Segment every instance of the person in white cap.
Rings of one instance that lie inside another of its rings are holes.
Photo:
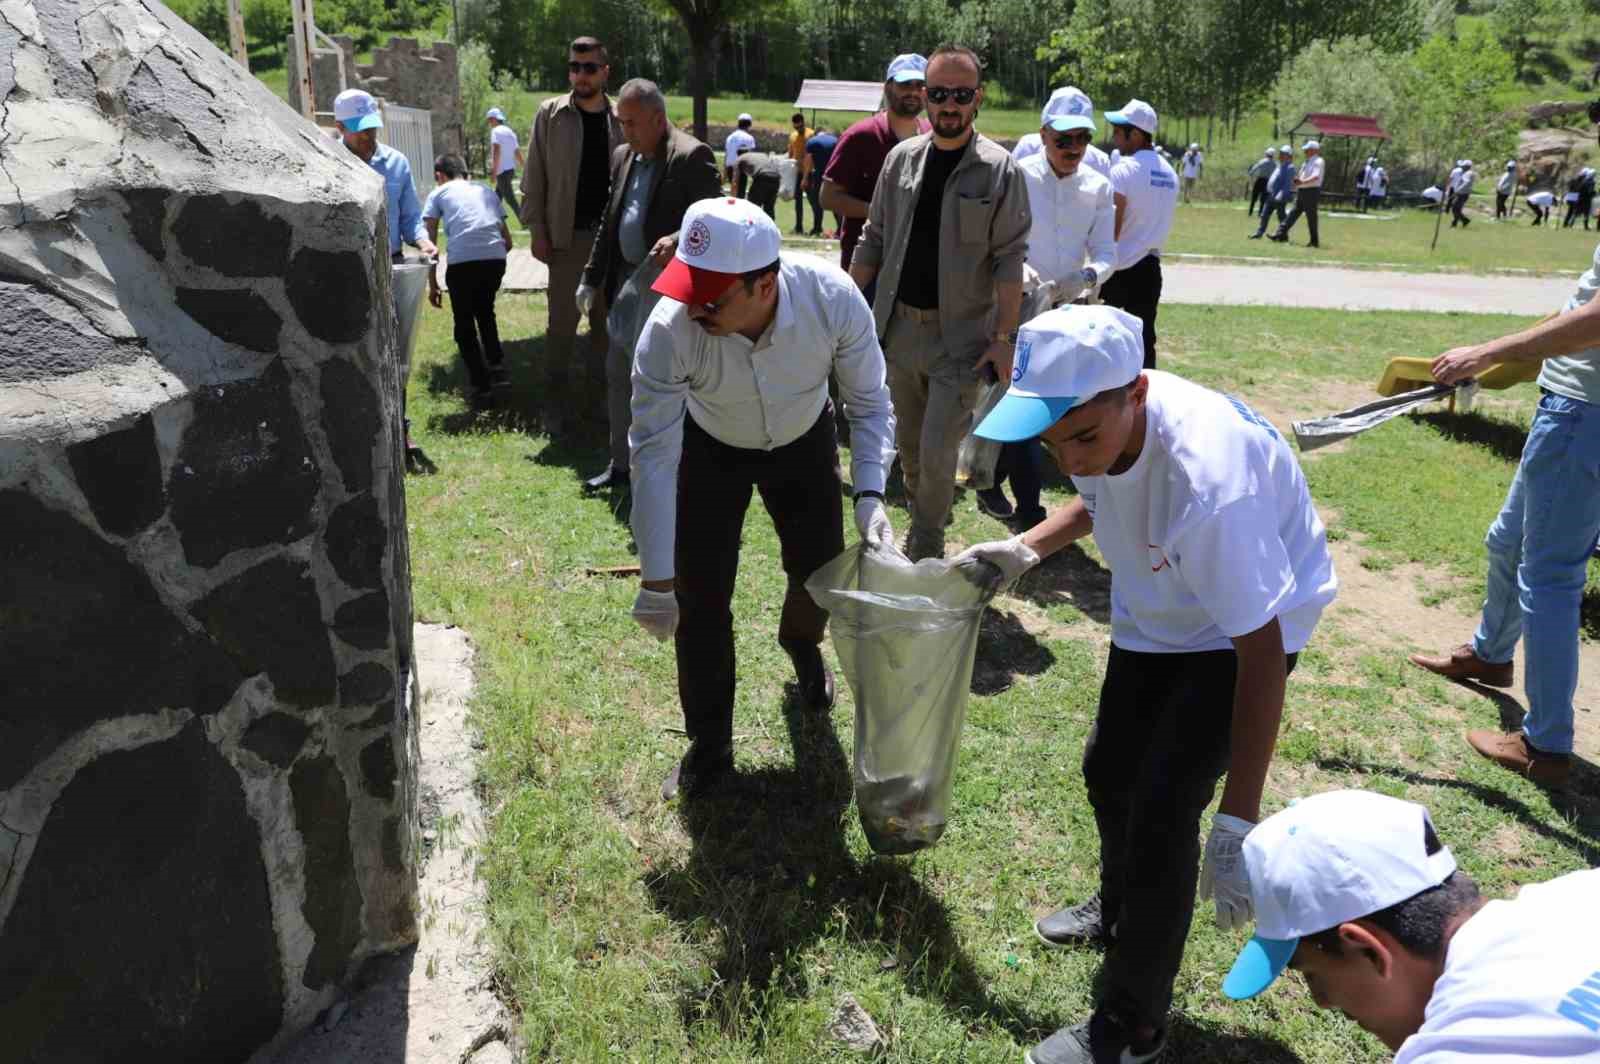
[[[1265,150],[1262,158],[1254,162],[1247,170],[1247,178],[1250,182],[1250,196],[1246,210],[1249,215],[1256,215],[1259,206],[1266,201],[1268,181],[1277,166],[1274,149],[1270,147]]]
[[[1469,226],[1470,220],[1463,212],[1468,201],[1475,178],[1475,173],[1471,160],[1464,160],[1462,168],[1449,192],[1449,200],[1452,217],[1451,228]]]
[[[975,432],[1001,442],[1039,436],[1079,494],[1032,530],[1008,540],[977,545],[955,559],[957,565],[979,558],[994,565],[998,582],[1014,581],[1044,558],[1091,534],[1111,571],[1111,651],[1082,767],[1101,846],[1100,888],[1093,897],[1037,920],[1034,932],[1048,946],[1107,943],[1099,1003],[1088,1021],[1059,1031],[1027,1054],[1031,1064],[1139,1063],[1154,1060],[1164,1046],[1173,989],[1199,890],[1214,900],[1218,926],[1239,928],[1248,916],[1249,892],[1238,850],[1256,820],[1280,722],[1287,677],[1337,588],[1326,536],[1294,454],[1277,429],[1241,401],[1160,371],[1143,371],[1138,319],[1105,305],[1049,310],[1020,329],[1012,386]],[[1205,871],[1200,876],[1200,818],[1226,776],[1205,851]]]
[[[736,165],[741,154],[745,151],[756,149],[757,143],[751,131],[753,124],[753,117],[747,113],[741,113],[737,118],[736,128],[725,138],[723,166],[727,182],[737,196],[743,197],[745,193],[745,179],[737,170]]]
[[[1589,869],[1522,887],[1514,900],[1486,900],[1440,840],[1425,807],[1384,795],[1346,790],[1308,796],[1262,822],[1247,835],[1243,849],[1257,928],[1222,984],[1228,997],[1245,1000],[1261,993],[1288,967],[1300,972],[1317,1006],[1340,1011],[1396,1052],[1395,1064],[1533,1061],[1596,1061],[1600,1053],[1600,870]]]
[[[1355,205],[1358,212],[1365,213],[1371,185],[1372,176],[1377,166],[1376,156],[1369,156],[1358,173],[1355,184]]]
[[[1259,239],[1265,234],[1271,216],[1275,210],[1280,226],[1286,218],[1286,205],[1292,195],[1296,169],[1293,159],[1293,152],[1291,144],[1284,144],[1277,150],[1277,162],[1270,177],[1262,203],[1256,231],[1248,239]]]
[[[843,551],[841,489],[828,375],[836,374],[850,422],[851,475],[857,529],[870,548],[894,550],[894,534],[884,507],[883,488],[893,456],[893,415],[873,318],[863,298],[842,270],[810,256],[780,257],[781,234],[775,222],[749,200],[719,197],[696,202],[686,213],[674,258],[652,286],[662,296],[639,337],[634,364],[630,446],[635,487],[631,523],[640,558],[642,583],[632,615],[657,638],[674,637],[688,750],[662,786],[662,798],[703,794],[731,770],[735,674],[732,602],[743,524],[753,490],[759,493],[777,531],[788,587],[778,628],[779,643],[793,660],[802,699],[823,714],[834,702],[834,683],[818,649],[828,619],[803,586],[815,570]]]
[[[1496,201],[1495,216],[1496,220],[1509,220],[1510,212],[1507,207],[1508,200],[1516,188],[1517,174],[1517,164],[1515,160],[1508,160],[1501,176],[1496,185]]]
[[[888,67],[883,88],[884,110],[851,125],[842,133],[822,174],[820,201],[823,208],[834,212],[843,222],[840,237],[840,268],[848,270],[866,220],[876,185],[888,153],[900,142],[929,131],[932,125],[924,118],[926,58],[910,53],[895,56]],[[871,303],[874,292],[868,291],[867,298]]]
[[[383,125],[377,100],[362,89],[346,89],[335,98],[334,114],[344,146],[379,174],[385,186],[389,253],[392,262],[403,262],[403,246],[409,243],[431,259],[437,257],[437,248],[427,237],[410,165],[405,155],[378,141],[377,132]]]
[[[1156,365],[1156,320],[1162,287],[1160,253],[1170,231],[1178,194],[1178,179],[1168,161],[1151,149],[1158,119],[1154,108],[1142,100],[1133,99],[1119,111],[1106,112],[1105,117],[1112,126],[1112,144],[1122,155],[1109,175],[1114,193],[1118,253],[1115,274],[1101,287],[1101,301],[1132,313],[1141,321],[1145,369]]]
[[[1203,154],[1198,143],[1190,143],[1181,159],[1181,172],[1183,203],[1187,204],[1191,202],[1191,191],[1201,177],[1203,170]]]
[[[1376,208],[1382,208],[1387,197],[1388,177],[1385,167],[1380,163],[1375,163],[1369,176],[1369,184],[1367,198],[1369,205]]]
[[[1290,232],[1303,213],[1307,217],[1310,238],[1307,247],[1320,247],[1318,232],[1318,207],[1325,174],[1325,162],[1320,153],[1320,142],[1308,139],[1301,148],[1306,157],[1294,178],[1295,204],[1269,239],[1279,242],[1288,242]]]
[[[1042,152],[1049,135],[1044,129],[1052,118],[1067,116],[1077,116],[1090,119],[1090,130],[1094,129],[1093,118],[1095,112],[1091,98],[1075,86],[1065,86],[1054,91],[1043,109],[1041,123],[1041,132],[1025,134],[1012,150],[1012,158],[1019,163],[1031,156]],[[1084,150],[1081,165],[1109,179],[1112,159],[1105,152],[1091,143]]]
[[[486,120],[490,128],[491,146],[490,171],[492,184],[501,203],[507,206],[512,214],[520,215],[515,188],[516,171],[526,163],[516,135],[507,122],[504,112],[497,106],[486,112]]]

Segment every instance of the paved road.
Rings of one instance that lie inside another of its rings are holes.
[[[1215,305],[1259,305],[1331,309],[1388,310],[1543,315],[1559,308],[1574,289],[1576,274],[1572,279],[1398,272],[1305,266],[1288,267],[1172,262],[1165,265],[1163,302]],[[510,290],[542,290],[548,283],[547,269],[522,246],[511,253],[504,287]],[[788,248],[784,254],[813,256],[833,262],[837,257]]]

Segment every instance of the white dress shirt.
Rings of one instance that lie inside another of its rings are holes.
[[[1081,163],[1073,176],[1059,177],[1051,166],[1047,155],[1042,153],[1026,158],[1019,166],[1025,181],[1033,223],[1028,242],[1028,261],[1044,280],[1075,283],[1085,267],[1095,271],[1095,284],[1103,284],[1113,272],[1117,260],[1114,201],[1110,182]]]
[[[854,282],[838,267],[816,259],[780,258],[776,318],[756,343],[739,334],[715,338],[687,316],[685,304],[663,298],[647,320],[636,345],[632,379],[632,418],[629,434],[633,499],[631,523],[645,581],[673,577],[679,464],[685,415],[712,437],[732,447],[770,451],[794,442],[814,426],[828,399],[828,375],[835,372],[851,428],[851,478],[854,489],[882,491],[894,453],[894,421],[883,355],[876,334],[872,312]]]

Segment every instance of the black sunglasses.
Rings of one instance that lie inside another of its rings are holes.
[[[953,96],[958,105],[967,105],[971,103],[977,94],[977,88],[967,87],[951,88],[942,86],[936,87],[931,86],[926,89],[927,100],[937,104],[942,103]]]
[[[569,61],[568,68],[570,73],[582,73],[592,75],[598,73],[602,68],[602,64],[591,61]]]
[[[1085,130],[1073,132],[1059,132],[1055,134],[1053,140],[1056,147],[1063,150],[1075,145],[1087,145],[1091,140],[1091,134]]]

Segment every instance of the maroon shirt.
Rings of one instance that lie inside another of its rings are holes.
[[[823,175],[853,197],[870,202],[887,156],[899,141],[889,125],[886,112],[880,112],[851,125],[841,136]],[[841,238],[841,267],[848,270],[855,248],[865,224],[865,218],[845,218]],[[932,127],[926,119],[918,116],[918,132],[930,132]]]

